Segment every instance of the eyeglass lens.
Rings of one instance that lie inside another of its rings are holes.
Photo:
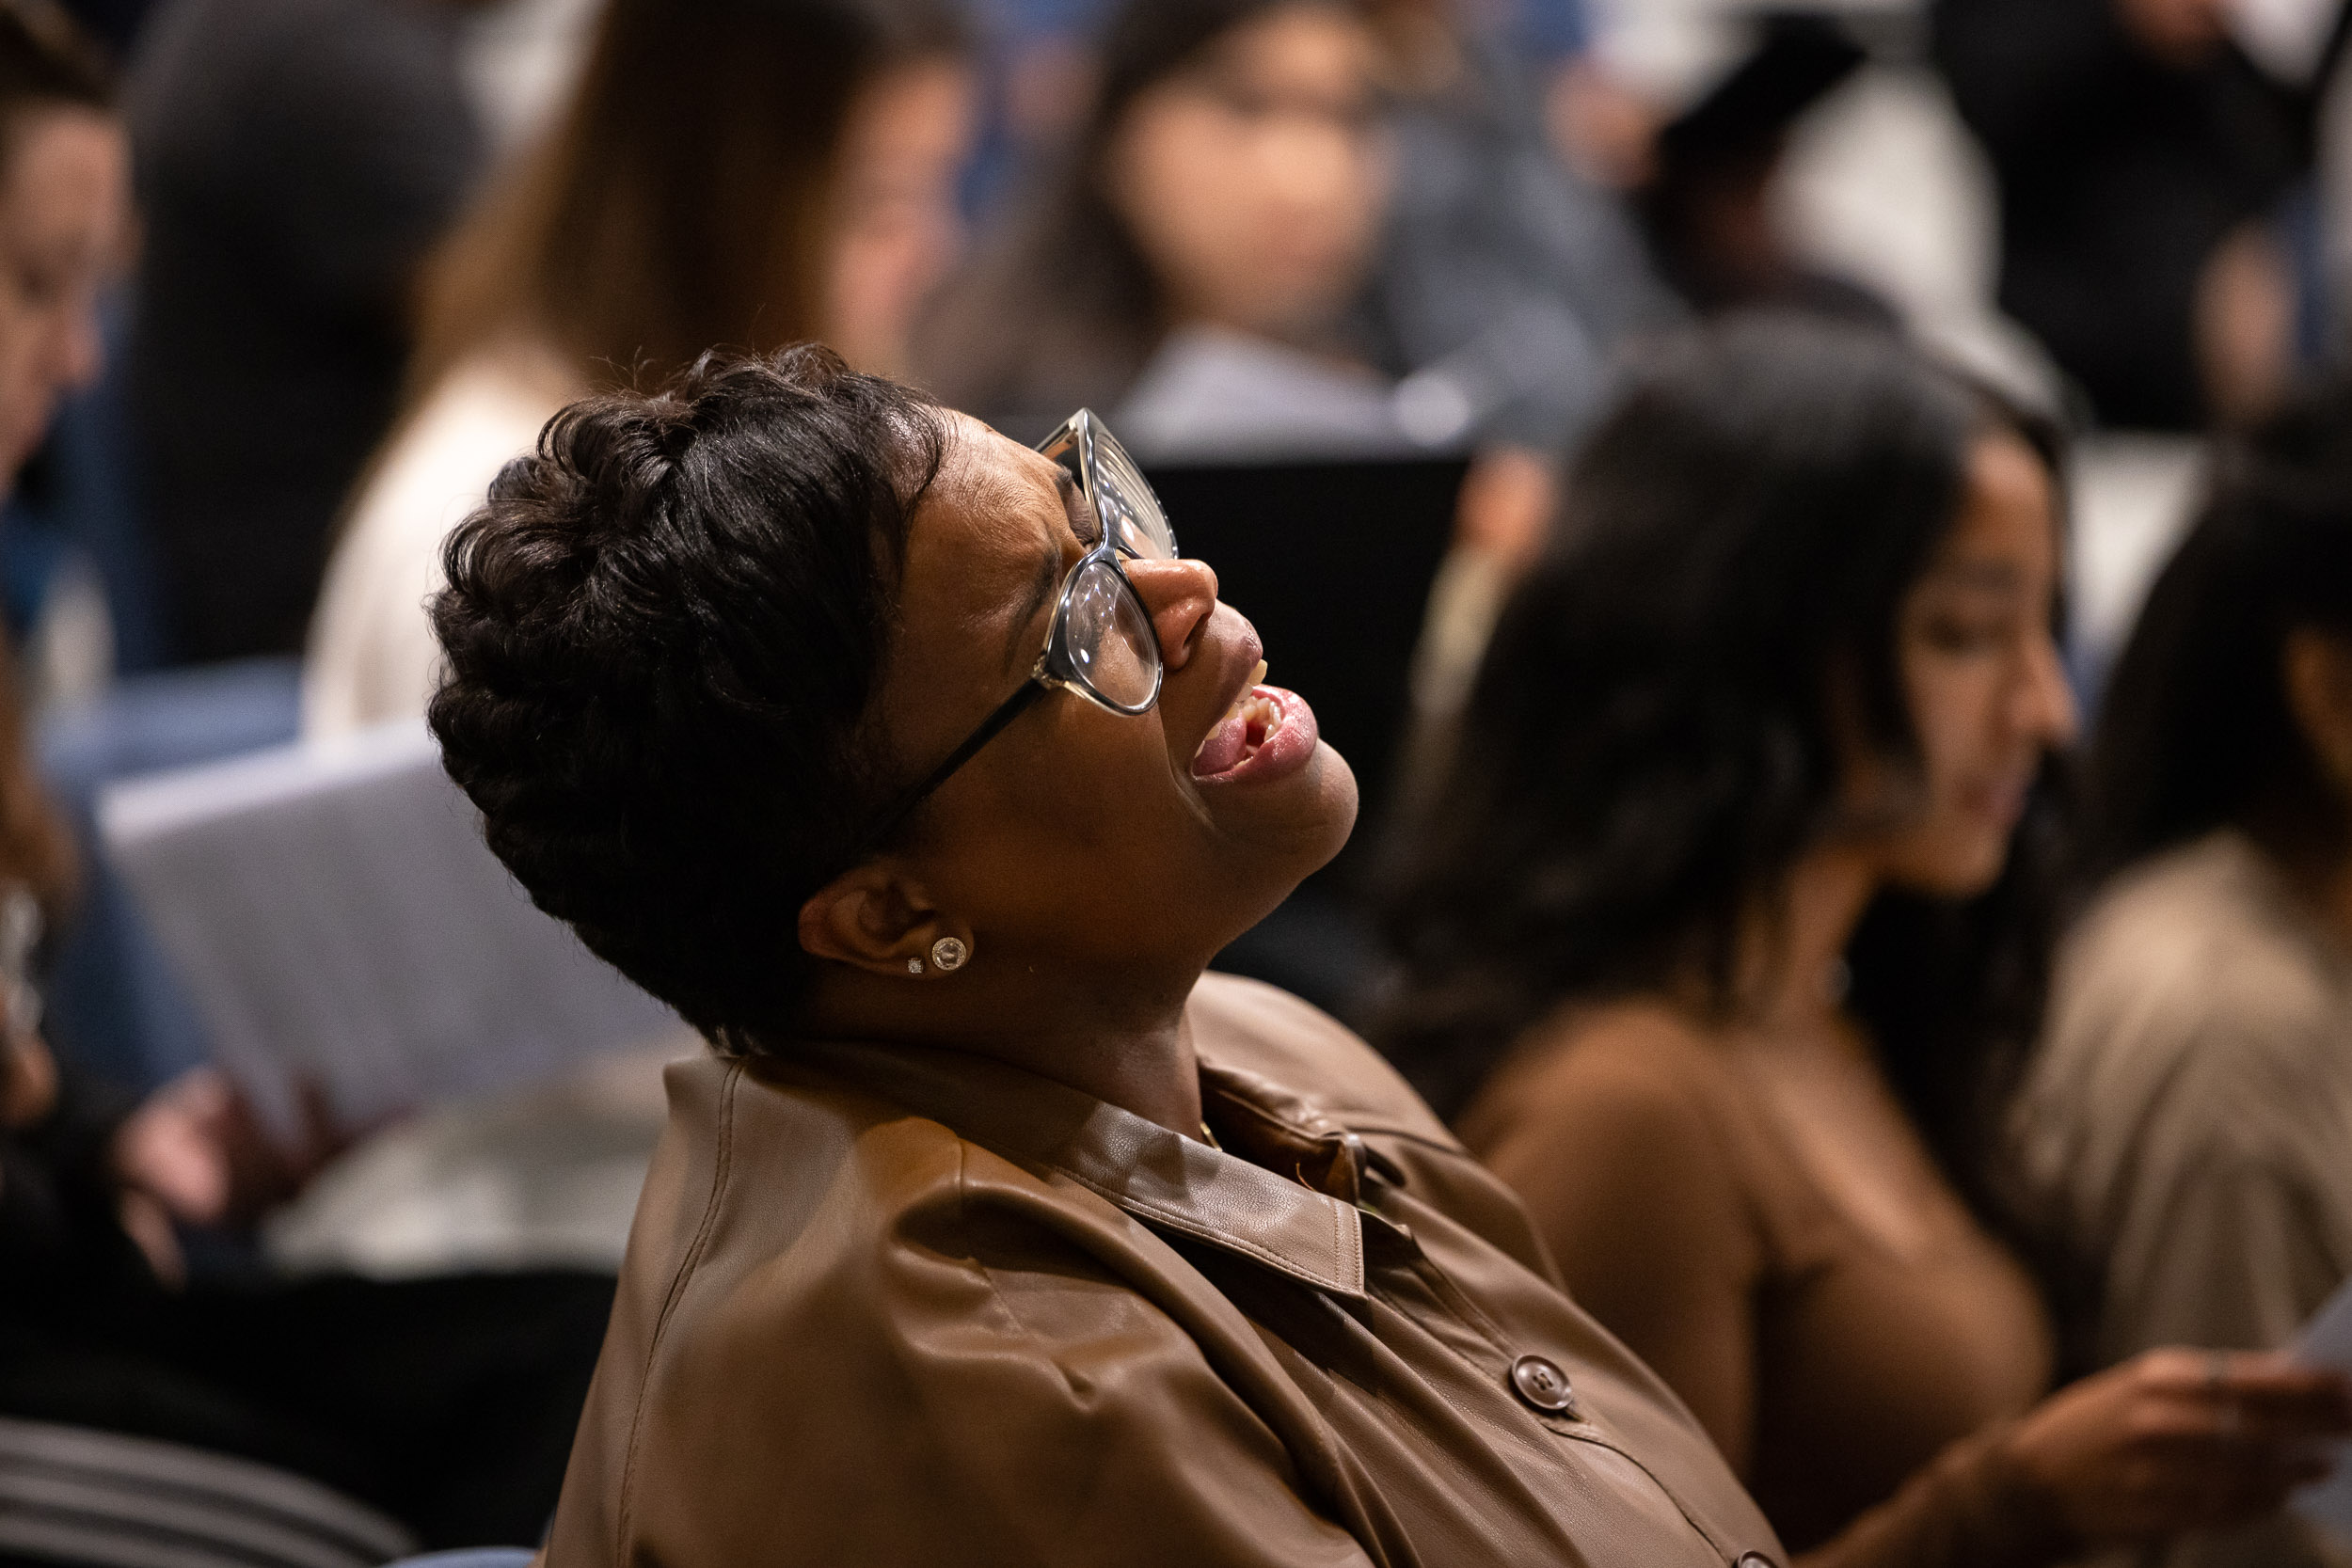
[[[1105,698],[1124,707],[1137,708],[1152,701],[1161,660],[1154,627],[1136,597],[1107,561],[1097,559],[1083,565],[1071,587],[1066,641],[1079,678]]]
[[[1124,449],[1098,424],[1093,444],[1098,509],[1113,543],[1130,554],[1143,559],[1170,560],[1177,554],[1173,531],[1152,490]]]

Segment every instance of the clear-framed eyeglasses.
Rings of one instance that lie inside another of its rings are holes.
[[[886,843],[917,806],[1036,702],[1054,689],[1069,690],[1123,716],[1141,716],[1156,706],[1165,670],[1152,614],[1124,568],[1126,560],[1176,560],[1177,541],[1162,507],[1132,458],[1091,411],[1081,408],[1036,449],[1069,470],[1098,531],[1090,548],[1073,565],[1061,583],[1043,648],[1026,679],[930,773],[896,800],[866,840],[870,847]]]

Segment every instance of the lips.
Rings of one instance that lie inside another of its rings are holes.
[[[1297,772],[1312,757],[1320,734],[1310,705],[1292,691],[1254,680],[1203,739],[1191,761],[1190,771],[1198,782],[1219,784],[1265,782]],[[1263,676],[1265,667],[1261,661],[1255,674]]]
[[[1978,781],[1961,792],[1963,806],[2006,828],[2013,828],[2025,813],[2036,776],[2031,768],[2002,777]]]

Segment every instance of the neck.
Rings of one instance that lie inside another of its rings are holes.
[[[2329,820],[2281,791],[2234,825],[2311,915],[2342,942],[2352,946],[2352,825],[2341,825],[2341,816]]]
[[[1740,962],[1742,995],[1753,999],[1756,1018],[1769,1028],[1800,1028],[1821,1025],[1838,1013],[1842,990],[1832,982],[1854,930],[1878,889],[1878,877],[1861,855],[1850,847],[1828,845],[1809,852],[1792,868],[1779,908],[1756,912],[1743,934]]]
[[[983,972],[981,962],[961,974],[907,981],[835,967],[821,980],[803,1017],[803,1032],[818,1037],[953,1050],[1012,1066],[1091,1096],[1184,1135],[1198,1137],[1202,1121],[1198,1066],[1184,1011],[1200,967],[1140,983],[1131,969],[1119,974],[1059,973],[1002,958]]]

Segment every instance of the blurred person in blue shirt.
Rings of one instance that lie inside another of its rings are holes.
[[[1359,8],[1341,0],[1132,0],[1114,19],[1100,49],[1097,85],[1072,142],[949,288],[916,340],[918,373],[947,401],[1024,439],[1041,435],[1076,404],[1117,409],[1172,335],[1205,329],[1371,373],[1343,320],[1376,241],[1389,180],[1390,151],[1377,100],[1378,44]]]
[[[1614,198],[1571,174],[1551,150],[1537,84],[1514,46],[1445,0],[1288,7],[1368,39],[1317,92],[1342,107],[1319,116],[1352,150],[1327,159],[1273,146],[1223,166],[1217,136],[1168,147],[1168,166],[1196,166],[1199,203],[1171,183],[1136,182],[1139,165],[1118,150],[1159,123],[1149,108],[1171,93],[1242,101],[1297,96],[1253,80],[1281,77],[1273,6],[1130,6],[1114,20],[1096,56],[1094,87],[1066,144],[933,314],[923,368],[930,384],[950,401],[1019,431],[1057,417],[1073,401],[1117,407],[1172,332],[1207,324],[1326,356],[1401,385],[1405,426],[1419,445],[1481,452],[1464,515],[1467,540],[1512,556],[1532,540],[1549,505],[1550,463],[1605,395],[1612,354],[1629,335],[1674,320],[1677,307],[1650,274],[1639,236]],[[1220,230],[1235,285],[1209,294],[1184,281],[1186,233]],[[1274,139],[1277,119],[1243,108],[1231,112]],[[1311,277],[1287,269],[1312,250]]]

